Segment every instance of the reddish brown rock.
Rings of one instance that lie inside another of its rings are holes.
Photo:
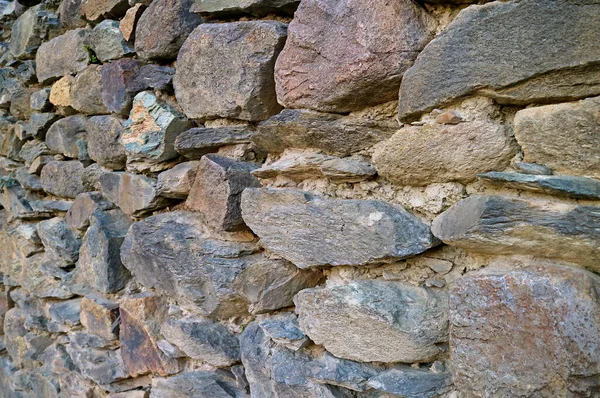
[[[120,30],[123,36],[126,41],[133,41],[135,38],[135,30],[139,19],[146,8],[145,4],[138,3],[128,10],[123,18],[120,22]]]
[[[99,336],[108,340],[114,340],[118,338],[118,324],[117,319],[119,315],[119,304],[99,297],[83,297],[81,304],[81,309],[80,316],[81,324],[86,328],[88,332]]]

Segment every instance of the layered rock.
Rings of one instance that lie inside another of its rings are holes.
[[[217,152],[220,147],[238,144],[249,144],[256,133],[246,126],[232,126],[230,127],[200,128],[193,128],[179,135],[175,142],[175,149],[181,154],[189,159],[199,159],[206,154]]]

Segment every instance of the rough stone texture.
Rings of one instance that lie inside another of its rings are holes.
[[[158,175],[157,184],[157,189],[161,196],[177,199],[183,199],[187,198],[195,179],[200,163],[201,162],[195,161],[181,163],[169,170],[163,172]]]
[[[235,383],[235,379],[229,377],[225,374],[220,374],[215,372],[203,371],[191,371],[182,373],[170,378],[153,378],[151,394],[150,398],[186,398],[190,397],[199,398],[244,398],[248,396],[242,390],[238,389]]]
[[[60,25],[68,29],[82,28],[86,26],[86,21],[82,18],[81,9],[83,0],[61,0],[58,10],[60,21]]]
[[[152,2],[148,8],[144,11],[138,22],[135,32],[135,50],[139,57],[143,59],[172,59],[176,58],[179,50],[185,40],[192,30],[203,21],[199,16],[188,12],[194,0],[158,0]]]
[[[425,362],[432,359],[442,351],[437,344],[446,342],[448,338],[448,314],[447,293],[441,290],[420,288],[397,282],[363,280],[329,288],[306,289],[297,294],[294,300],[301,328],[317,344],[321,344],[335,356],[365,362]]]
[[[133,225],[130,229],[121,248],[121,258],[124,264],[141,284],[156,291],[175,297],[182,305],[193,306],[204,315],[226,318],[230,316],[247,313],[248,303],[232,289],[232,285],[238,275],[250,264],[258,260],[253,256],[246,256],[258,250],[253,241],[241,242],[217,239],[203,223],[201,217],[196,213],[176,211],[150,217]],[[194,268],[187,265],[195,264]]]
[[[87,129],[87,117],[80,115],[74,115],[56,121],[48,130],[45,141],[48,148],[53,151],[74,159],[85,160],[89,159],[87,148]]]
[[[54,83],[52,86],[49,99],[52,104],[56,106],[67,107],[71,105],[71,88],[74,82],[75,78],[69,75],[63,77]]]
[[[276,64],[277,97],[280,103],[289,108],[306,108],[329,112],[345,113],[396,99],[402,76],[429,40],[433,37],[435,22],[422,8],[412,1],[405,0],[389,3],[384,1],[366,2],[319,0],[309,0],[301,3],[289,27],[289,38]]]
[[[319,266],[362,265],[390,262],[413,256],[434,246],[439,242],[432,236],[428,226],[402,208],[393,206],[383,201],[371,200],[346,200],[330,199],[301,191],[286,189],[247,189],[242,196],[242,208],[244,221],[261,239],[265,247],[290,261],[300,268],[306,268]],[[282,234],[282,229],[288,233]]]
[[[75,198],[77,195],[86,191],[83,181],[84,165],[79,161],[74,160],[72,161],[54,161],[45,165],[42,169],[40,178],[42,186],[46,192],[59,197],[70,198]]]
[[[123,18],[119,23],[119,28],[122,35],[125,41],[133,41],[135,38],[135,30],[139,19],[146,8],[145,4],[137,3],[132,7],[128,10]]]
[[[88,20],[92,22],[98,22],[102,19],[107,18],[123,16],[129,7],[127,0],[83,0],[81,6],[81,14]]]
[[[265,259],[250,266],[243,271],[234,283],[234,289],[251,303],[250,312],[254,314],[265,313],[293,305],[293,298],[295,294],[304,289],[313,287],[319,283],[323,277],[319,271],[297,269],[290,261]]]
[[[167,206],[169,202],[166,198],[159,197],[156,188],[156,180],[145,176],[127,173],[115,172],[102,174],[99,178],[99,183],[101,187],[102,194],[110,201],[120,207],[126,215],[137,217],[147,213]]]
[[[97,57],[102,63],[110,60],[117,59],[130,54],[134,52],[133,47],[126,41],[121,32],[118,21],[110,20],[104,20],[94,27],[90,34],[88,39],[90,44],[90,48],[94,51]]]
[[[435,373],[413,368],[403,367],[383,372],[372,378],[368,382],[369,386],[381,391],[403,397],[426,398],[434,398],[450,391],[452,384],[452,375],[448,373]]]
[[[178,156],[173,145],[177,136],[191,127],[191,123],[177,111],[166,103],[161,101],[150,91],[144,91],[135,96],[129,119],[124,123],[125,129],[121,136],[121,142],[125,148],[127,155],[127,170],[141,172],[148,171],[162,171],[170,166],[165,162]]]
[[[285,109],[280,113],[261,123],[258,127],[258,134],[252,139],[258,146],[270,152],[282,152],[287,148],[315,148],[321,150],[330,155],[346,156],[370,147],[375,144],[392,136],[397,129],[397,124],[388,123],[346,116],[302,110]]]
[[[213,119],[221,117],[254,121],[265,119],[277,113],[281,108],[276,99],[273,78],[273,71],[275,60],[282,48],[286,38],[286,24],[274,21],[250,21],[220,24],[202,24],[195,29],[183,45],[177,59],[177,68],[174,80],[175,94],[186,115],[193,119]]]
[[[98,114],[105,114],[109,112],[102,101],[101,71],[102,67],[98,65],[90,65],[78,74],[72,83],[70,90],[69,101],[68,105],[82,113],[91,115]]]
[[[552,175],[553,173],[552,169],[547,166],[539,164],[534,163],[522,162],[515,162],[514,165],[515,169],[524,174],[543,175]]]
[[[210,154],[202,157],[195,180],[186,202],[186,208],[201,212],[209,226],[227,231],[243,230],[245,226],[240,205],[242,192],[247,187],[260,187],[260,182],[249,173],[259,167],[253,163],[236,161],[225,157]]]
[[[53,122],[57,120],[58,116],[54,113],[32,113],[29,122],[26,126],[26,133],[27,137],[31,137],[39,139],[44,139],[47,131]]]
[[[298,0],[196,0],[189,11],[210,17],[213,16],[220,16],[241,15],[250,14],[256,16],[264,16],[270,13],[274,13],[293,14],[297,7],[299,2]]]
[[[598,61],[600,57],[600,32],[589,27],[596,25],[600,17],[600,4],[594,1],[582,3],[557,3],[540,0],[529,0],[516,3],[493,3],[464,9],[455,20],[423,50],[414,66],[405,73],[400,90],[399,115],[401,119],[413,120],[424,112],[470,94],[476,93],[488,96],[502,103],[524,104],[580,98],[599,94]],[[575,52],[571,46],[574,42],[582,43]]]
[[[432,232],[445,243],[472,251],[495,254],[515,254],[519,253],[560,259],[577,263],[595,270],[600,270],[598,263],[600,256],[600,236],[597,232],[600,225],[600,212],[598,206],[555,203],[543,200],[531,200],[493,195],[474,195],[457,203],[435,219],[432,225]]]
[[[587,176],[600,178],[600,160],[597,149],[600,145],[600,120],[598,116],[600,109],[600,97],[595,97],[576,102],[529,108],[517,112],[514,122],[515,128],[515,136],[522,148],[526,161],[543,164],[560,173]]]
[[[102,166],[112,170],[121,170],[125,169],[127,156],[125,149],[120,141],[124,129],[122,120],[113,116],[106,115],[104,116],[94,116],[88,119],[87,128],[87,137],[88,153],[90,158]]]
[[[583,270],[560,265],[542,264],[523,269],[489,268],[469,274],[457,280],[451,289],[451,341],[455,384],[470,396],[595,396],[600,386],[597,375],[600,371],[600,353],[597,349],[597,336],[600,331],[599,301],[597,292],[600,287],[600,277]]]
[[[78,72],[86,68],[89,56],[84,47],[89,34],[91,30],[85,29],[75,29],[42,44],[39,48],[36,55],[36,68],[37,78],[39,82],[48,82],[60,77]]]
[[[35,92],[31,94],[30,101],[30,106],[32,110],[40,111],[41,112],[48,111],[50,108],[49,96],[52,89],[46,88]]]
[[[194,317],[190,317],[179,320],[172,320],[163,325],[162,332],[166,339],[175,345],[188,356],[217,367],[226,367],[240,361],[239,343],[237,337],[230,332],[226,327],[220,324]]]
[[[10,52],[15,58],[20,59],[31,58],[44,39],[47,37],[49,26],[58,24],[55,16],[51,13],[42,5],[37,5],[28,9],[13,23],[9,45]]]
[[[220,147],[230,145],[249,143],[257,132],[251,130],[246,126],[228,126],[226,127],[204,128],[193,128],[179,135],[175,142],[175,149],[181,154],[189,159],[199,159],[206,154],[217,152]]]
[[[77,260],[79,256],[79,250],[81,246],[81,240],[77,233],[61,218],[57,218],[41,221],[38,225],[37,232],[44,246],[46,254],[60,265],[74,264]]]
[[[437,182],[447,182],[454,181],[464,183],[475,181],[477,173],[495,170],[503,170],[508,166],[512,157],[516,154],[517,148],[507,130],[501,125],[483,121],[474,121],[453,126],[436,124],[417,127],[406,127],[400,130],[387,141],[377,145],[374,152],[373,160],[379,174],[394,183],[399,185],[422,186]]]
[[[83,297],[81,304],[81,312],[80,316],[82,325],[86,328],[88,332],[99,336],[107,340],[114,340],[118,338],[118,334],[117,319],[119,315],[119,304],[99,297]]]

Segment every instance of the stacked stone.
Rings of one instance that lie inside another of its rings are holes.
[[[0,2],[0,349],[0,396],[10,398],[47,397],[142,398],[321,398],[594,397],[600,394],[600,43],[600,1],[527,0],[495,2],[460,0],[391,1],[309,0],[25,0]]]

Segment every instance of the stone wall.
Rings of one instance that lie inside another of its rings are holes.
[[[127,398],[319,398],[600,397],[600,0],[529,0],[493,2],[462,0],[25,0],[20,3],[0,0],[0,277],[0,396],[4,398],[46,397]]]

